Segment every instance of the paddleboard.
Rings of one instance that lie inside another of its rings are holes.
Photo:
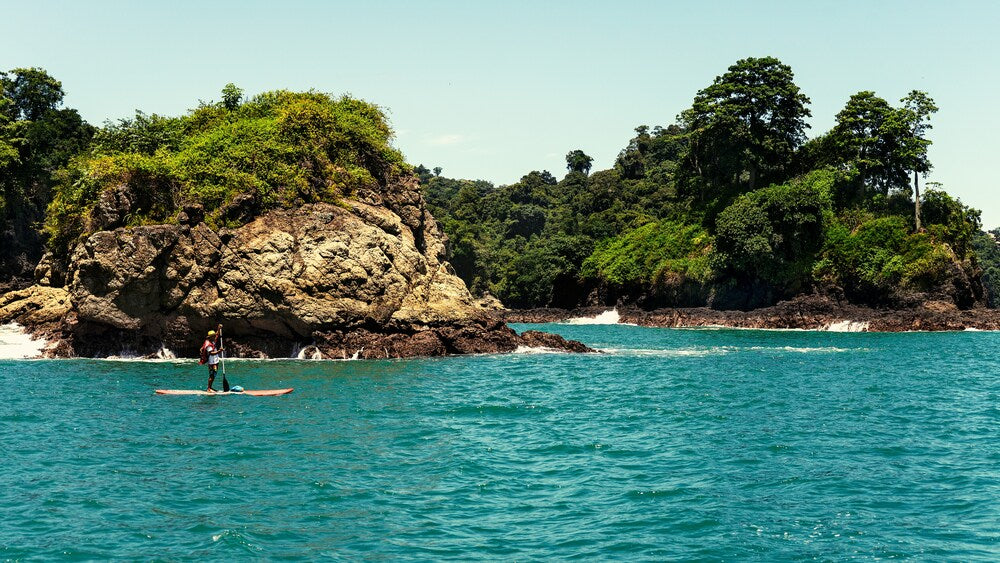
[[[292,392],[294,388],[288,388],[284,389],[248,390],[240,392],[227,392],[219,391],[214,393],[203,390],[189,390],[159,389],[155,390],[155,394],[168,395],[240,395],[263,396],[273,396],[287,394]]]

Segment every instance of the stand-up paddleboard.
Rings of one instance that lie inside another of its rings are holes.
[[[274,396],[287,394],[292,392],[294,388],[288,388],[284,389],[247,390],[237,392],[233,391],[225,392],[210,392],[203,390],[187,390],[159,389],[155,390],[155,394],[168,395],[240,395],[263,396]]]

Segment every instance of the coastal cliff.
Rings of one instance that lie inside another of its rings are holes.
[[[0,321],[19,322],[54,342],[48,353],[57,356],[151,355],[165,349],[184,356],[194,356],[205,332],[221,321],[232,352],[246,356],[287,357],[296,351],[306,357],[342,358],[347,357],[375,358],[512,351],[523,344],[586,350],[556,337],[520,336],[500,322],[489,320],[445,260],[445,240],[436,222],[427,212],[413,182],[402,181],[381,192],[367,191],[341,205],[320,203],[270,211],[238,228],[214,230],[203,221],[203,209],[191,205],[178,214],[176,223],[100,230],[76,245],[63,271],[50,255],[36,269],[37,285],[0,297]],[[104,203],[95,208],[93,216],[115,217],[127,211]],[[123,186],[116,203],[129,199]]]

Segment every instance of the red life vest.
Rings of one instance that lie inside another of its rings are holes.
[[[209,349],[212,349],[214,352],[214,343],[211,341],[206,339],[202,346],[200,350],[200,357],[199,364],[203,365],[208,362]]]

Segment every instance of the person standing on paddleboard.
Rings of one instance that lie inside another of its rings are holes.
[[[208,363],[209,375],[207,389],[208,392],[216,392],[213,387],[214,380],[217,373],[220,359],[219,334],[214,330],[209,330],[207,337],[201,348],[201,364]],[[221,331],[222,325],[218,324],[217,330]]]

